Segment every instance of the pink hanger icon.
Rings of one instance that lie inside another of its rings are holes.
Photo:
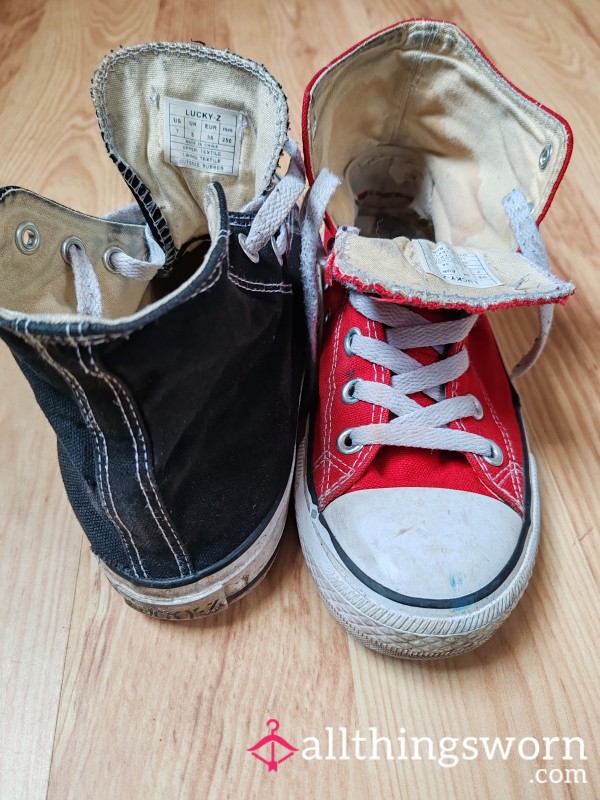
[[[294,747],[275,732],[279,729],[279,721],[276,719],[269,719],[266,724],[269,730],[269,734],[264,737],[248,750],[254,757],[265,763],[268,767],[268,771],[277,771],[279,764],[291,757],[299,749]],[[284,748],[278,752],[288,751],[276,759],[276,747]],[[262,748],[266,748],[266,754],[271,757],[266,758],[258,752]]]

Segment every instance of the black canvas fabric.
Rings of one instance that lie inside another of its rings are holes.
[[[95,553],[116,572],[140,585],[167,586],[186,584],[220,568],[255,541],[283,495],[293,463],[299,399],[304,359],[304,326],[300,301],[297,225],[289,255],[280,266],[270,244],[264,248],[257,264],[245,257],[236,234],[248,231],[252,217],[234,214],[230,223],[222,190],[216,185],[221,219],[219,238],[201,270],[205,248],[199,247],[178,257],[167,280],[194,275],[179,291],[165,295],[162,304],[134,321],[87,321],[76,324],[20,318],[0,320],[0,335],[7,342],[57,435],[60,467],[68,496]]]

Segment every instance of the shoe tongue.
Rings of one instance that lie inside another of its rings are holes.
[[[329,280],[335,280],[358,292],[371,294],[399,303],[435,309],[462,309],[472,313],[510,306],[539,304],[564,301],[573,291],[572,285],[541,269],[518,253],[508,250],[483,250],[403,237],[380,239],[361,236],[356,228],[342,227],[337,232],[332,257],[328,260],[327,275]]]
[[[287,135],[288,115],[286,99],[281,88],[264,67],[225,51],[214,50],[197,44],[155,43],[119,49],[107,56],[98,67],[92,82],[92,94],[102,135],[111,158],[115,161],[142,208],[170,262],[185,244],[207,232],[208,226],[201,206],[208,183],[219,181],[223,187],[229,209],[237,210],[267,189],[272,180]]]

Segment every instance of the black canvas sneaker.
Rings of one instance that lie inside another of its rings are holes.
[[[183,620],[221,610],[263,578],[273,560],[284,525],[291,485],[304,350],[303,320],[297,290],[299,247],[296,201],[305,184],[302,163],[294,143],[287,139],[288,115],[284,91],[263,67],[227,52],[193,44],[155,43],[120,49],[106,57],[93,77],[92,94],[106,147],[139,204],[99,218],[84,215],[12,185],[0,191],[0,335],[7,342],[56,433],[60,466],[68,496],[104,572],[129,605],[155,617]],[[288,173],[279,180],[274,173],[284,148],[291,154]]]

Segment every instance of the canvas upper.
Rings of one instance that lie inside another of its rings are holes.
[[[552,273],[537,230],[571,157],[572,135],[564,120],[520,92],[502,76],[464,33],[450,23],[411,19],[365,39],[320,71],[306,89],[303,111],[303,140],[309,182],[317,187],[327,170],[342,181],[328,205],[322,299],[312,295],[323,307],[322,324],[313,326],[313,337],[320,335],[317,398],[307,441],[306,492],[319,525],[332,574],[319,564],[307,526],[303,545],[328,605],[352,633],[365,636],[369,645],[403,655],[407,642],[379,629],[374,621],[395,613],[400,625],[425,627],[426,620],[403,616],[411,609],[467,608],[486,599],[513,579],[531,532],[532,481],[529,455],[517,397],[504,366],[487,317],[496,309],[527,305],[540,306],[541,336],[516,370],[521,373],[538,358],[550,328],[553,304],[565,302],[574,287]],[[346,598],[344,569],[353,577]],[[353,611],[342,608],[342,594]]]
[[[263,67],[233,54],[194,44],[156,43],[118,49],[105,58],[93,78],[92,94],[106,147],[140,205],[100,219],[84,215],[22,189],[9,186],[0,193],[0,335],[7,342],[57,435],[59,461],[68,496],[92,547],[117,583],[132,592],[185,586],[205,579],[216,587],[206,607],[185,609],[189,617],[227,603],[215,574],[229,580],[232,566],[270,530],[269,558],[282,531],[293,460],[304,350],[304,325],[297,295],[299,242],[294,197],[303,187],[304,175],[292,175],[292,194],[282,199],[275,185],[275,170],[287,139],[287,103],[280,86]],[[249,568],[236,577],[242,587],[261,577]],[[182,592],[162,596],[177,604]],[[290,190],[290,179],[277,183]]]

